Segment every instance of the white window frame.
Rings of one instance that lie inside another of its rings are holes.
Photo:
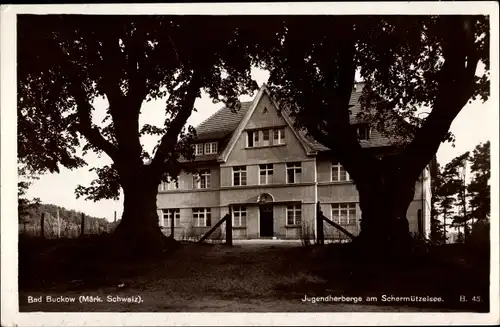
[[[172,178],[169,176],[168,178],[167,176],[167,181],[161,181],[159,188],[159,191],[168,191],[175,190],[179,189],[178,181],[177,184],[176,181]],[[178,178],[176,179],[178,180]]]
[[[210,143],[205,143],[204,150],[205,148],[205,154],[216,154],[217,152],[217,142],[208,142]]]
[[[286,183],[289,184],[296,184],[301,182],[302,176],[302,167],[301,162],[294,162],[292,163],[286,163]],[[293,181],[289,181],[289,171],[292,170],[293,172],[293,177],[294,175]]]
[[[284,127],[282,128],[274,129],[273,132],[273,144],[280,145],[285,144],[285,129]],[[277,135],[277,139],[276,137]]]
[[[357,212],[356,203],[332,203],[332,220],[340,225],[355,225],[357,218]],[[342,221],[342,213],[345,213],[345,217],[346,221]]]
[[[207,169],[199,169],[199,172],[193,175],[193,188],[196,189],[207,189],[211,187],[211,174],[210,169],[206,168]]]
[[[260,131],[258,130],[249,130],[251,131],[247,131],[247,147],[252,148],[258,147],[260,146],[259,141],[259,135]],[[250,145],[250,139],[252,139],[252,145]]]
[[[267,129],[264,129],[260,131],[262,134],[262,141],[261,146],[267,146],[271,145],[271,130]],[[265,133],[267,133],[267,140],[265,140],[265,136],[264,138]]]
[[[272,184],[273,182],[274,169],[273,164],[260,164],[259,167],[259,185],[265,185]],[[262,180],[262,177],[264,177],[264,180]]]
[[[176,208],[177,209],[162,209],[163,217],[163,226],[166,227],[171,227],[171,222],[173,217],[175,220],[175,224],[174,226],[180,227],[180,209]]]
[[[202,143],[197,143],[199,144],[195,144],[195,156],[199,156],[204,154],[204,144]]]
[[[194,223],[194,227],[210,227],[211,225],[211,208],[193,208],[192,211],[192,215]]]
[[[247,219],[247,211],[246,206],[233,206],[232,211],[232,226],[235,227],[246,227]]]
[[[216,142],[211,142],[211,153],[215,154],[218,153],[218,143]]]
[[[236,166],[232,168],[232,185],[235,186],[243,186],[247,185],[247,167],[245,166]],[[235,176],[238,175],[239,184],[235,184]],[[243,177],[244,175],[244,183],[242,183]]]
[[[332,162],[331,169],[331,181],[333,182],[337,182],[350,181],[350,178],[349,174],[342,165],[338,162]],[[342,179],[342,172],[345,172],[345,179]]]
[[[287,226],[292,226],[301,225],[302,219],[302,211],[301,204],[295,204],[291,205],[288,205],[286,209],[287,214],[286,217],[286,222]],[[289,220],[290,216],[292,218],[292,222],[291,224]]]

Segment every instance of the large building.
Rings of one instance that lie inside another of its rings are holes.
[[[205,233],[232,209],[233,238],[278,238],[298,239],[303,234],[316,235],[316,204],[318,200],[325,216],[340,224],[355,235],[359,233],[361,215],[357,190],[349,175],[339,163],[330,161],[329,149],[294,128],[290,117],[283,111],[279,111],[264,84],[252,102],[243,102],[240,110],[236,112],[224,107],[200,124],[197,128],[197,140],[194,163],[199,174],[181,173],[177,182],[167,182],[160,185],[157,203],[160,224],[166,234],[170,234],[170,225],[174,219],[175,238],[199,236]],[[430,177],[429,168],[425,168],[416,186],[414,199],[407,213],[411,232],[428,237],[430,226]],[[381,154],[388,153],[393,149],[390,141],[368,125],[358,124],[358,133],[362,146]],[[354,118],[360,109],[359,99],[362,85],[357,85],[351,96],[351,114]],[[325,226],[325,237],[339,238],[341,234],[329,226]]]

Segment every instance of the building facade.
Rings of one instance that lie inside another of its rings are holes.
[[[233,239],[261,238],[298,239],[305,234],[313,237],[316,233],[316,204],[318,200],[325,216],[340,224],[355,235],[359,233],[361,214],[357,190],[349,175],[339,163],[330,161],[328,154],[329,149],[294,128],[291,120],[285,112],[279,111],[264,84],[252,102],[242,102],[240,110],[234,112],[227,108],[222,108],[198,126],[194,160],[198,173],[193,175],[182,171],[177,182],[165,182],[160,185],[157,201],[158,213],[165,234],[170,235],[170,227],[173,219],[176,238],[201,236],[205,233],[232,209]],[[416,185],[414,199],[407,213],[411,231],[427,237],[430,231],[430,175],[427,167]],[[361,145],[381,153],[390,148],[390,142],[376,131],[364,125],[359,125],[358,130]],[[353,116],[361,109],[358,102],[362,86],[358,86],[351,98]],[[325,237],[342,238],[342,234],[329,226],[325,226]]]

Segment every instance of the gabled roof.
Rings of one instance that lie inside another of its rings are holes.
[[[235,130],[233,132],[228,142],[226,147],[222,150],[219,156],[218,160],[224,162],[227,160],[230,153],[234,147],[238,139],[264,95],[267,95],[269,99],[278,110],[278,106],[271,97],[270,93],[265,84],[263,84],[251,104],[250,107],[245,114]],[[307,141],[302,134],[297,131],[293,126],[293,122],[285,111],[281,111],[280,114],[295,135],[307,154],[309,155],[316,154],[316,152]]]
[[[256,96],[253,101],[245,102],[241,102],[241,109],[234,111],[227,107],[223,107],[196,127],[197,137],[197,141],[219,141],[219,153],[227,152],[228,147],[232,147],[231,140],[235,132],[240,129],[239,133],[245,127],[240,125],[243,120],[251,115],[251,111],[255,108],[260,98],[263,94],[268,92],[267,87],[263,85]],[[351,124],[359,123],[357,115],[362,109],[359,100],[362,93],[363,83],[359,83],[355,88],[351,94],[350,103],[352,107],[350,108],[351,112],[350,120]],[[291,126],[300,140],[305,143],[305,147],[314,152],[319,152],[328,151],[329,148],[320,143],[311,136],[304,130],[298,131]],[[373,133],[369,140],[360,140],[361,147],[370,148],[383,147],[392,145],[391,140],[377,133]],[[203,161],[216,159],[218,155],[204,155],[196,158],[195,161]],[[291,120],[286,112],[281,111],[282,115],[285,119],[291,125]]]
[[[215,140],[224,138],[234,131],[241,121],[252,104],[252,101],[247,102],[241,102],[241,109],[234,111],[227,107],[220,109],[196,127],[197,136],[197,140]]]

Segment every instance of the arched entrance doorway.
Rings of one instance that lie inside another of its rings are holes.
[[[257,201],[259,205],[259,221],[260,229],[259,233],[260,237],[274,237],[274,227],[273,206],[274,198],[268,193],[263,193],[258,196]]]

